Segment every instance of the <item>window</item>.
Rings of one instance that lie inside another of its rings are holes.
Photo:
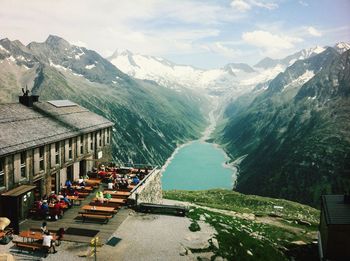
[[[21,160],[20,169],[21,177],[24,178],[26,177],[26,152],[22,152],[20,155]]]
[[[72,141],[73,143],[72,138],[69,139],[68,154],[68,159],[71,160],[72,158]]]
[[[90,150],[93,150],[93,133],[90,133]]]
[[[103,146],[102,145],[102,130],[100,130],[99,133],[99,147]]]
[[[39,148],[39,163],[40,171],[43,171],[44,169],[44,146],[43,146]]]
[[[83,150],[84,136],[82,136],[84,135],[80,136],[80,154],[83,154],[85,152]]]
[[[109,144],[110,142],[110,128],[107,128],[107,134],[106,143]]]
[[[61,143],[57,142],[55,144],[55,164],[59,164],[60,160],[59,153],[60,155],[60,144]]]
[[[0,158],[0,187],[4,187],[5,186],[5,182],[4,167],[5,169],[4,159],[2,158]]]

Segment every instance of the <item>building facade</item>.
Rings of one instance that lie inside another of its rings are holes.
[[[321,210],[319,230],[318,236],[320,260],[324,261],[327,260],[350,260],[350,195],[322,195],[321,200]]]
[[[103,117],[91,112],[84,108],[67,100],[61,101],[33,102],[32,96],[21,96],[20,103],[0,104],[0,197],[7,198],[13,190],[17,194],[22,193],[18,212],[20,220],[26,218],[27,212],[34,200],[53,191],[58,192],[68,179],[72,181],[84,175],[94,167],[97,161],[106,162],[111,161],[112,128],[113,123]],[[6,201],[0,200],[0,215],[5,215]]]

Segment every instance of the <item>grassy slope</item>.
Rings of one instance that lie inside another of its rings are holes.
[[[305,258],[301,258],[298,251],[303,247],[307,249],[314,238],[319,216],[319,211],[308,206],[285,200],[268,198],[250,195],[246,195],[227,190],[210,190],[206,191],[164,191],[164,198],[190,202],[200,206],[213,208],[214,209],[236,211],[238,215],[229,215],[199,207],[192,208],[188,216],[192,219],[193,223],[192,228],[196,227],[199,220],[203,220],[211,225],[217,232],[216,238],[219,243],[219,250],[210,242],[210,249],[192,251],[212,251],[216,256],[220,256],[232,260],[287,260],[292,256],[299,260],[305,260]],[[243,213],[252,213],[256,215],[255,220],[250,220],[246,218],[241,218]],[[280,217],[271,217],[270,214],[276,214],[273,206],[283,206],[283,210],[277,213]],[[310,259],[314,258],[314,253],[305,249],[300,251]],[[307,243],[303,246],[297,246],[291,242],[300,241]],[[305,225],[297,224],[297,220],[302,220],[312,225]]]

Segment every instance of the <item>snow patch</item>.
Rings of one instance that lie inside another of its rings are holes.
[[[54,64],[51,60],[50,58],[49,61],[49,65],[52,67],[62,70],[67,71],[67,68],[64,67],[60,65]]]
[[[96,65],[94,64],[90,64],[92,65],[86,65],[85,68],[89,70],[90,70],[96,67]]]
[[[76,56],[74,56],[76,60],[80,60],[80,57],[85,54],[81,49],[80,50],[81,52],[74,55]]]
[[[254,77],[249,78],[245,80],[243,80],[239,83],[242,85],[248,86],[251,85],[255,86],[256,85],[259,83],[267,82],[267,81],[272,79],[276,77],[279,73],[284,71],[286,67],[280,64],[279,64],[275,66],[276,67],[265,69],[267,70],[260,70],[258,74]]]
[[[311,100],[309,99],[314,100],[316,99],[316,95],[312,97],[308,97],[308,100]]]
[[[7,53],[11,53],[1,45],[0,46],[0,50],[1,50]]]
[[[80,77],[85,77],[81,74],[79,74],[72,72],[73,75]]]
[[[313,71],[307,70],[304,74],[300,76],[296,79],[291,82],[283,87],[282,91],[284,91],[288,88],[295,87],[299,87],[301,86],[308,81],[315,75]]]

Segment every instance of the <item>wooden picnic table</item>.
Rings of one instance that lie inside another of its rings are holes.
[[[84,198],[80,198],[79,196],[69,195],[71,196],[67,196],[67,199],[71,200],[73,206],[75,201],[79,201],[80,203],[79,204],[80,206],[83,199],[84,201]]]
[[[84,182],[88,184],[92,184],[97,185],[101,184],[102,180],[100,179],[88,178],[90,179],[84,179]]]
[[[25,231],[21,231],[19,234],[20,237],[23,237],[23,241],[25,238],[35,240],[39,240],[43,239],[43,233],[41,232],[27,230]],[[49,234],[53,236],[53,240],[57,240],[57,237],[55,233],[51,233]]]
[[[67,195],[67,199],[74,201],[74,200],[78,200],[79,197],[77,196],[71,195]]]
[[[68,207],[65,203],[64,205],[60,205],[60,208],[67,209]],[[49,204],[49,208],[54,208],[55,204]]]
[[[81,208],[81,209],[87,212],[104,212],[112,214],[114,214],[115,210],[113,207],[96,206],[95,206],[86,205]]]
[[[103,198],[104,202],[115,203],[122,204],[126,202],[126,200],[121,198],[112,198],[108,200],[109,199],[104,198],[104,200]],[[100,200],[101,199],[95,198],[94,197],[93,201],[99,202]]]
[[[105,194],[108,192],[112,197],[114,196],[125,197],[129,197],[131,193],[126,191],[118,191],[106,190],[102,193]]]

